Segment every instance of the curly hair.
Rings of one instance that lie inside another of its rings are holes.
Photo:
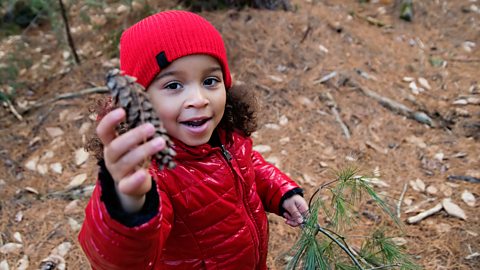
[[[228,132],[239,131],[246,136],[250,136],[257,128],[257,101],[253,91],[242,85],[233,85],[226,93],[226,102],[224,114],[218,126]],[[97,114],[97,121],[99,121],[108,113],[113,109],[109,96],[96,101],[95,105],[89,108],[90,112]],[[103,145],[102,143],[96,134],[92,134],[91,138],[86,141],[85,148],[86,150],[94,155],[99,160],[103,159]]]

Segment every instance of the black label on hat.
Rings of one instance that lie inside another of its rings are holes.
[[[167,59],[164,51],[163,51],[156,55],[156,59],[158,64],[161,70],[165,68],[170,64]]]

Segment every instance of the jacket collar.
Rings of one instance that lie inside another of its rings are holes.
[[[187,145],[181,141],[173,137],[171,137],[173,144],[173,148],[177,154],[175,158],[180,160],[197,159],[204,157],[215,151],[221,148],[216,146],[212,146],[208,143],[203,144],[198,146],[191,146]],[[226,138],[225,139],[226,133],[223,129],[216,129],[212,135],[212,136],[216,136],[216,131],[220,139],[220,144],[225,144]]]

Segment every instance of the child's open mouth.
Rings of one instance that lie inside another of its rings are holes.
[[[206,118],[204,119],[194,120],[188,121],[184,121],[180,122],[180,123],[190,127],[199,127],[201,126],[211,119],[212,118]]]

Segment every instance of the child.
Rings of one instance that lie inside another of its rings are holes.
[[[146,18],[126,30],[120,40],[120,67],[126,74],[137,78],[137,82],[143,85],[157,113],[174,144],[176,168],[159,170],[153,160],[148,172],[141,167],[144,161],[165,147],[165,141],[160,138],[148,139],[155,133],[152,124],[144,124],[118,136],[114,129],[125,117],[124,109],[116,109],[104,115],[97,127],[97,134],[103,145],[103,159],[99,160],[100,170],[97,185],[85,212],[86,216],[79,238],[80,243],[94,269],[265,269],[268,246],[268,223],[265,211],[283,215],[290,226],[299,226],[309,208],[302,196],[302,190],[288,177],[263,159],[260,154],[252,150],[252,141],[248,136],[252,131],[252,109],[244,93],[232,85],[224,44],[219,32],[201,16],[185,11],[165,11]]]

